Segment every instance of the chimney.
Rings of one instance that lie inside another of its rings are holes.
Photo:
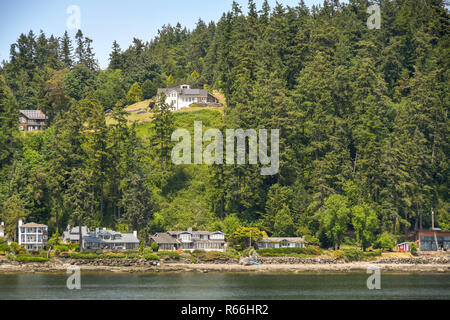
[[[137,238],[137,231],[133,231],[133,236]]]
[[[4,222],[1,222],[1,226],[4,226]]]
[[[99,233],[99,229],[98,226],[95,230],[95,236],[97,237]]]
[[[192,227],[189,227],[187,231],[191,233],[192,233]]]
[[[19,225],[19,227],[23,225],[23,221],[20,219],[18,223]]]
[[[434,223],[434,211],[435,210],[431,209],[431,213],[432,225],[432,230],[435,230]]]

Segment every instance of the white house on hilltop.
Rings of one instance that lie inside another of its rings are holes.
[[[200,89],[191,89],[189,85],[181,85],[174,88],[159,88],[157,91],[157,98],[163,93],[167,96],[165,102],[172,107],[173,110],[179,110],[184,108],[188,108],[191,104],[195,103],[203,105],[219,105],[219,100],[213,95],[208,92],[208,90]]]

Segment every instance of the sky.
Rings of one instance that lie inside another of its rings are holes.
[[[58,37],[62,36],[66,30],[73,39],[77,30],[73,27],[76,21],[76,12],[67,9],[72,6],[77,6],[80,11],[80,24],[83,34],[93,40],[93,48],[101,68],[107,68],[109,61],[109,55],[114,39],[118,42],[122,49],[127,49],[135,37],[147,42],[155,37],[159,28],[166,24],[174,25],[178,22],[190,29],[194,28],[199,18],[206,22],[218,21],[223,13],[230,10],[233,0],[130,0],[126,1],[110,0],[0,0],[0,61],[9,60],[9,52],[11,44],[15,42],[21,33],[27,34],[31,29],[37,35],[41,29],[48,36],[52,34]],[[296,6],[300,0],[278,0],[282,5]],[[321,4],[324,0],[305,0],[305,4],[310,7],[315,4]],[[246,10],[247,6],[247,0],[235,0]],[[264,0],[255,0],[258,10]],[[276,0],[269,0],[271,7],[275,6]]]

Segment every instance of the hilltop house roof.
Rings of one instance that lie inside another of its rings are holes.
[[[48,117],[40,110],[20,110],[20,113],[24,116],[30,120],[46,120]]]
[[[170,88],[158,88],[157,91],[157,95],[163,93],[167,94],[176,91],[179,96],[188,97],[208,97],[208,94],[209,95],[217,99],[215,96],[208,92],[208,90],[204,89],[194,89],[187,85],[181,85],[176,87]]]

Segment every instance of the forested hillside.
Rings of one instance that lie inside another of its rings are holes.
[[[276,236],[308,236],[309,241],[327,247],[340,244],[346,236],[354,237],[364,248],[384,232],[403,234],[431,226],[431,211],[435,213],[436,226],[450,230],[448,187],[449,97],[449,11],[441,0],[403,0],[381,1],[382,28],[369,30],[366,24],[368,0],[351,0],[346,4],[326,0],[320,7],[307,8],[301,0],[297,7],[276,6],[271,9],[266,1],[260,9],[250,0],[246,9],[235,4],[219,21],[207,23],[199,19],[195,29],[188,30],[180,25],[162,27],[154,39],[137,39],[124,51],[114,42],[107,70],[100,70],[96,62],[92,40],[80,30],[73,41],[68,35],[22,34],[11,47],[10,59],[4,62],[0,71],[0,216],[12,229],[19,218],[48,224],[51,231],[64,229],[66,225],[78,223],[127,230],[138,229],[141,237],[158,231],[191,227],[222,230],[230,234],[240,225],[251,226]],[[260,167],[253,165],[173,165],[170,160],[172,130],[179,127],[193,129],[193,121],[203,121],[205,128],[280,128],[280,170],[276,176],[260,176]],[[162,105],[156,112],[153,122],[128,126],[124,108],[132,103],[154,97],[158,87],[174,86],[182,83],[223,92],[227,102],[224,118],[219,111],[210,110],[173,114]],[[40,109],[49,116],[49,125],[43,133],[19,134],[17,122],[19,109]],[[112,109],[113,124],[107,126],[103,111]]]

